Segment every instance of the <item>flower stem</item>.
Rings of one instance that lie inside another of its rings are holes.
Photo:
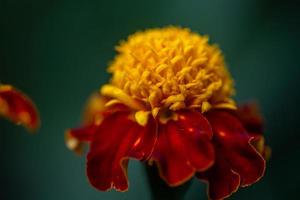
[[[179,186],[175,187],[171,187],[166,184],[159,176],[158,169],[154,166],[150,166],[146,164],[145,167],[146,172],[150,187],[153,200],[183,200],[185,195],[191,184],[191,180]]]

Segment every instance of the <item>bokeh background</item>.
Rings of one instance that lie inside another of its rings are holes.
[[[114,46],[128,35],[138,30],[153,27],[159,27],[172,24],[188,27],[197,32],[210,35],[211,41],[220,44],[236,83],[237,92],[236,99],[240,102],[255,100],[260,103],[265,120],[265,132],[267,140],[274,152],[268,166],[265,177],[258,183],[252,186],[238,191],[230,199],[291,199],[299,197],[300,170],[299,107],[300,98],[299,27],[299,8],[296,1],[262,0],[212,0],[208,1],[192,0],[111,1],[39,0],[0,0],[0,79],[2,83],[10,83],[27,93],[36,103],[40,111],[42,122],[41,130],[35,135],[30,135],[22,128],[0,118],[0,199],[7,200],[54,200],[140,199],[151,200],[150,192],[144,169],[140,163],[133,161],[129,165],[130,189],[127,193],[109,192],[98,192],[90,186],[85,175],[85,158],[76,156],[64,146],[64,129],[79,125],[82,107],[87,97],[110,78],[105,69],[108,63],[115,55]],[[206,199],[205,186],[194,179],[191,186],[184,199]]]

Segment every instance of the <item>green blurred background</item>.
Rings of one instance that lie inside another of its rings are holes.
[[[114,47],[120,39],[124,39],[127,35],[144,28],[159,27],[172,24],[188,27],[197,32],[210,35],[211,41],[216,42],[221,46],[236,83],[237,92],[236,99],[241,102],[254,99],[260,103],[266,122],[266,137],[273,150],[273,154],[268,166],[266,176],[258,183],[252,186],[238,191],[230,199],[291,199],[298,196],[300,179],[299,142],[299,103],[300,99],[299,88],[299,35],[299,8],[293,1],[249,0],[211,1],[189,0],[116,1],[34,0],[0,0],[0,82],[12,84],[28,94],[36,102],[41,114],[42,126],[37,135],[30,135],[22,128],[0,118],[0,199],[7,200],[23,199],[36,200],[131,199],[150,199],[150,191],[142,164],[135,161],[131,162],[129,167],[130,189],[127,193],[107,192],[98,192],[90,186],[85,175],[85,158],[77,157],[64,146],[64,129],[79,125],[82,106],[89,94],[110,78],[105,70],[107,63],[115,56]],[[206,199],[205,186],[194,179],[185,199]]]

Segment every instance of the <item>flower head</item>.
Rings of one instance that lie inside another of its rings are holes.
[[[188,29],[172,27],[157,29],[152,29],[134,34],[116,48],[118,53],[108,69],[112,76],[111,81],[100,88],[100,94],[94,95],[87,104],[86,119],[81,128],[68,130],[66,136],[68,147],[76,151],[82,147],[83,143],[90,143],[90,148],[87,157],[87,173],[90,183],[99,190],[108,190],[113,188],[119,191],[124,191],[128,189],[127,167],[129,159],[133,158],[151,164],[155,163],[159,170],[160,177],[170,186],[177,186],[191,179],[195,175],[209,184],[209,196],[213,199],[221,199],[229,196],[241,186],[248,186],[259,180],[263,176],[265,169],[265,161],[263,157],[263,152],[259,148],[265,149],[264,144],[258,145],[263,136],[261,132],[253,129],[249,119],[240,110],[236,110],[235,102],[231,98],[234,92],[232,79],[225,65],[223,57],[218,47],[208,43],[208,38],[192,32]]]
[[[36,108],[32,101],[24,94],[16,89],[10,85],[1,85],[0,83],[0,116],[2,116],[14,122],[14,123],[24,125],[28,130],[32,131],[36,130],[39,126],[40,122],[39,116]]]
[[[118,54],[107,70],[113,75],[110,83],[102,87],[101,92],[103,95],[116,99],[134,109],[151,110],[155,112],[161,108],[167,108],[173,111],[188,108],[198,108],[205,111],[211,106],[222,106],[234,107],[234,103],[231,99],[234,90],[231,77],[227,70],[222,53],[216,45],[209,45],[207,36],[201,36],[186,29],[174,27],[169,27],[161,29],[152,29],[142,32],[138,32],[130,36],[127,41],[123,41],[116,49]]]

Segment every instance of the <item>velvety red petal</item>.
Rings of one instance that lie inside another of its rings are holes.
[[[203,180],[209,184],[208,189],[208,195],[211,199],[215,200],[219,199],[223,199],[229,196],[239,188],[240,184],[240,178],[239,174],[238,174],[232,170],[230,165],[222,155],[216,155],[216,158],[215,163],[210,169],[206,171],[201,173],[197,173],[197,177],[202,180]]]
[[[240,176],[241,182],[241,186],[246,186],[252,184],[257,181],[263,176],[265,169],[265,161],[262,157],[251,144],[251,136],[246,131],[236,117],[228,112],[224,111],[211,111],[206,115],[213,129],[214,136],[213,141],[217,158],[216,162],[212,168],[206,173],[198,176],[209,181],[209,193],[213,196],[220,197],[223,195],[227,196],[236,190],[235,186],[237,181],[230,176],[230,170]],[[227,182],[227,184],[217,183],[213,181],[220,181]],[[218,185],[221,187],[210,187],[213,185]],[[228,169],[221,167],[223,166],[228,166]],[[229,194],[224,193],[226,190]],[[227,189],[231,187],[231,191]],[[226,179],[226,181],[222,180]]]
[[[199,111],[179,111],[177,114],[177,121],[170,120],[165,124],[159,124],[158,133],[158,140],[151,159],[155,161],[158,166],[161,178],[167,182],[171,186],[177,186],[190,179],[196,171],[204,171],[212,165],[214,161],[214,154],[213,147],[211,143],[212,134],[212,130],[208,122]]]
[[[127,190],[128,186],[127,174],[128,158],[134,158],[140,160],[144,160],[148,158],[152,152],[157,138],[156,122],[151,117],[145,127],[139,125],[131,119],[131,117],[128,112],[117,112],[105,117],[104,119],[98,128],[93,138],[87,158],[87,174],[92,185],[98,189],[104,191],[113,188],[119,191],[123,191]]]
[[[263,119],[260,112],[257,104],[255,103],[248,103],[238,107],[236,114],[239,119],[248,132],[253,138],[251,142],[252,144],[261,155],[267,160],[270,158],[271,153],[271,149],[270,147],[266,145],[265,139],[263,135]]]
[[[12,121],[17,124],[21,124],[31,130],[34,130],[38,128],[40,124],[39,116],[36,108],[32,101],[24,94],[16,89],[9,85],[0,85],[0,115],[4,116]]]
[[[220,151],[220,153],[224,155],[230,164],[233,170],[239,174],[241,178],[241,185],[243,186],[251,184],[255,182],[263,176],[265,168],[265,161],[250,143],[252,138],[250,136],[243,127],[237,118],[225,111],[215,111],[208,114],[207,117],[213,128],[214,136],[215,139],[214,142]]]

